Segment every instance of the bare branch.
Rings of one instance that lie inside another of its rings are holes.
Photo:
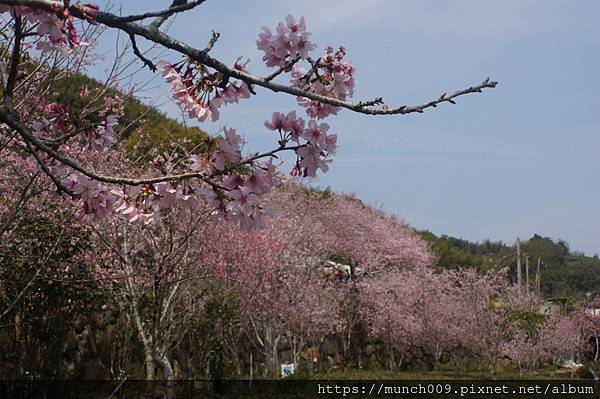
[[[7,215],[3,215],[4,220],[0,226],[0,235],[1,235],[8,230],[14,221],[18,218],[19,214],[25,206],[26,202],[38,192],[31,192],[30,189],[38,177],[40,173],[35,173],[29,180],[23,189],[22,189],[18,199],[12,209]]]
[[[212,34],[212,36],[207,46],[203,51],[207,53],[210,52],[216,43],[220,36],[220,33],[216,32],[213,29]]]
[[[195,0],[188,3],[187,0],[174,0],[171,5],[168,9],[159,11],[143,13],[143,14],[127,16],[120,18],[125,22],[131,22],[138,21],[149,18],[158,17],[158,19],[151,24],[151,28],[156,29],[169,17],[177,13],[183,12],[194,8],[200,5],[207,0]]]
[[[134,53],[152,72],[156,72],[157,68],[156,65],[142,54],[137,46],[136,40],[134,34],[129,34],[129,35]]]
[[[36,272],[26,285],[21,290],[11,304],[4,310],[2,314],[0,314],[0,320],[10,313],[19,302],[23,296],[31,286],[38,277],[42,269],[43,265],[41,265],[37,268]]]
[[[12,103],[12,96],[17,83],[18,73],[18,69],[20,61],[21,43],[23,38],[22,33],[22,17],[16,17],[14,22],[15,28],[15,33],[14,44],[11,56],[9,68],[9,72],[4,93],[4,102],[10,106]]]
[[[288,72],[296,63],[300,61],[301,57],[297,56],[273,73],[264,78],[265,82],[269,82],[271,81],[282,73],[284,72]]]
[[[378,98],[368,101],[363,102],[359,102],[358,104],[363,107],[368,107],[376,105],[383,104],[383,100],[382,97],[378,97]]]

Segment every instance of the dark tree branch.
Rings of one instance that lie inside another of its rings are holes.
[[[23,38],[22,33],[22,17],[16,17],[14,23],[15,27],[14,29],[15,33],[13,50],[12,51],[10,61],[8,76],[4,93],[4,102],[10,106],[12,103],[12,98],[16,85],[18,77],[18,70],[20,62],[21,43]]]
[[[43,265],[39,265],[36,272],[26,285],[21,290],[13,301],[0,315],[0,320],[10,313],[17,305],[23,296],[32,285],[39,275]]]
[[[368,107],[376,105],[383,104],[383,100],[382,97],[378,97],[378,98],[368,101],[363,102],[359,102],[358,104],[363,107]]]
[[[157,68],[156,65],[142,54],[137,46],[136,40],[134,34],[129,34],[129,35],[134,53],[152,72],[156,72]]]
[[[200,5],[207,0],[195,0],[188,3],[187,0],[174,0],[169,8],[161,11],[149,12],[137,15],[133,15],[124,17],[121,17],[123,22],[133,22],[138,21],[149,18],[158,17],[150,26],[156,30],[166,19],[174,14],[190,10]]]
[[[264,78],[265,82],[270,82],[282,73],[285,72],[290,71],[293,66],[294,65],[302,59],[298,56],[296,56],[290,61],[276,71],[269,75]]]
[[[216,32],[213,29],[212,34],[212,36],[207,46],[204,50],[206,53],[210,52],[218,40],[220,36],[220,33]]]
[[[131,22],[137,20],[157,16],[167,16],[195,7],[203,1],[193,1],[185,4],[175,1],[170,9],[159,13],[147,13],[140,16],[120,17],[110,13],[98,12],[95,20],[100,23],[127,33],[132,41],[134,51],[150,69],[155,69],[154,65],[142,56],[136,44],[136,35],[166,48],[173,50],[223,74],[224,80],[232,77],[242,80],[250,87],[257,85],[275,92],[282,92],[296,96],[370,115],[383,115],[419,113],[445,102],[455,104],[455,98],[467,94],[480,92],[485,88],[494,88],[497,83],[487,79],[478,85],[457,91],[449,95],[443,94],[435,100],[418,105],[393,108],[384,105],[380,108],[372,108],[384,104],[381,98],[363,102],[353,103],[305,91],[301,88],[275,83],[273,79],[300,60],[295,58],[279,70],[263,78],[252,75],[242,70],[230,67],[212,57],[208,53],[219,37],[215,32],[206,50],[199,50],[173,38],[157,29]],[[298,150],[301,146],[286,147],[284,143],[274,150],[263,153],[259,153],[231,165],[223,171],[216,171],[209,175],[199,172],[193,172],[148,178],[135,178],[107,176],[89,169],[73,159],[61,153],[53,143],[47,143],[35,137],[27,127],[21,123],[17,114],[13,108],[11,98],[18,72],[19,57],[22,25],[16,23],[16,39],[11,59],[10,71],[5,96],[4,106],[0,108],[0,121],[5,123],[20,135],[44,171],[61,190],[68,192],[42,161],[36,151],[42,151],[55,160],[70,167],[88,177],[100,182],[133,186],[138,185],[197,178],[216,188],[226,190],[212,180],[243,165],[251,164],[258,159],[276,156],[277,152]],[[17,5],[26,6],[55,11],[63,7],[63,2],[52,0],[0,0],[0,4]],[[78,5],[68,8],[76,18],[89,19],[84,6]],[[316,77],[318,78],[317,61],[309,59]]]
[[[52,256],[59,244],[63,237],[64,229],[59,234],[53,246],[49,252],[45,256],[41,261],[34,275],[25,286],[18,294],[11,304],[0,314],[0,320],[10,313],[17,305],[23,296],[32,285],[39,276],[41,271],[44,266],[45,262]]]
[[[74,194],[63,185],[57,177],[51,172],[47,166],[40,157],[36,150],[32,148],[32,144],[29,141],[25,140],[25,142],[28,148],[29,152],[33,155],[37,162],[44,172],[52,181],[55,185],[59,194],[63,192],[74,198]]]
[[[39,171],[31,177],[25,187],[21,191],[20,195],[16,203],[12,208],[14,209],[8,213],[10,214],[3,219],[5,219],[0,225],[0,236],[6,232],[12,224],[17,218],[22,209],[24,208],[26,203],[37,192],[31,192],[30,190],[33,184],[39,176]]]

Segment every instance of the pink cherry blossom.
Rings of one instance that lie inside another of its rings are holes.
[[[305,132],[304,127],[305,121],[301,118],[296,116],[296,111],[291,111],[286,115],[279,112],[274,112],[270,120],[264,122],[266,128],[270,130],[277,131],[281,133],[288,133],[290,134],[283,139],[287,140],[291,140],[298,143],[301,136],[303,136]]]
[[[224,170],[226,162],[236,162],[240,160],[241,156],[241,145],[243,141],[240,135],[236,133],[235,129],[231,128],[229,129],[223,128],[225,137],[219,141],[219,148],[213,155],[212,162],[217,170]]]
[[[228,210],[233,213],[239,213],[243,215],[248,217],[253,215],[255,211],[255,206],[259,205],[259,200],[257,195],[251,191],[248,187],[245,186],[238,190],[233,190],[229,192],[229,197],[233,200],[229,203]]]
[[[51,122],[44,118],[42,120],[38,121],[32,123],[32,127],[34,135],[38,138],[43,138],[47,135],[50,130],[52,126]]]
[[[220,208],[221,206],[221,201],[218,196],[212,188],[207,186],[205,186],[197,189],[198,194],[202,196],[206,201],[209,208],[213,209],[215,210]]]
[[[178,202],[178,190],[174,188],[172,184],[167,182],[162,182],[154,185],[155,193],[152,199],[153,207],[156,211],[161,209],[165,209],[172,208],[176,206]]]
[[[293,16],[288,15],[285,22],[280,22],[277,26],[275,35],[274,36],[269,28],[263,27],[256,42],[257,48],[265,53],[263,59],[268,67],[283,66],[293,58],[297,56],[304,59],[308,57],[310,51],[314,50],[317,46],[309,41],[311,33],[306,30],[306,26],[303,16],[297,23]]]
[[[64,35],[61,28],[61,22],[55,14],[49,13],[44,13],[38,15],[37,19],[39,23],[36,31],[40,36],[48,35],[51,42],[56,43],[61,41]]]
[[[276,130],[283,131],[287,124],[287,118],[282,113],[278,112],[274,112],[270,121],[265,121],[265,126],[270,130]]]
[[[354,69],[350,62],[343,61],[347,51],[341,46],[336,52],[333,48],[328,47],[325,54],[317,61],[316,66],[319,70],[319,77],[315,76],[316,74],[309,75],[307,70],[299,66],[295,66],[292,72],[291,84],[310,92],[328,97],[336,98],[344,101],[353,96],[355,84]],[[312,100],[299,96],[298,101],[299,105],[305,107],[308,115],[312,118],[322,119],[338,112],[338,107]]]
[[[294,141],[294,142],[298,143],[301,136],[303,136],[304,132],[305,121],[301,117],[296,117],[296,111],[291,111],[287,116],[286,131],[290,133],[290,140]]]
[[[239,175],[235,174],[233,175],[227,176],[224,180],[223,184],[227,189],[232,190],[238,189],[240,187],[244,185],[244,178]]]
[[[316,173],[318,169],[321,169],[325,174],[329,168],[328,164],[332,160],[327,160],[323,158],[323,154],[321,149],[317,145],[309,144],[305,146],[300,148],[296,152],[300,159],[298,163],[301,168],[303,168],[305,177],[316,177]]]
[[[318,124],[314,120],[310,120],[308,126],[304,132],[303,137],[307,139],[311,144],[316,145],[321,145],[326,136],[326,133],[329,129],[329,125],[325,123]]]
[[[109,115],[102,126],[94,129],[88,129],[88,140],[90,145],[93,149],[97,151],[101,151],[105,149],[111,145],[114,140],[114,128],[118,123],[117,117],[113,115]]]
[[[273,176],[260,169],[256,169],[252,174],[252,175],[245,180],[244,185],[246,187],[253,193],[261,195],[265,194],[270,191],[270,190],[273,185]]]

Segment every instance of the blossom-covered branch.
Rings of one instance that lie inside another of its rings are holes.
[[[121,30],[130,35],[136,35],[175,51],[209,67],[213,68],[223,74],[242,80],[247,84],[260,86],[276,92],[282,92],[337,107],[341,107],[357,112],[372,115],[389,115],[422,112],[426,109],[444,102],[450,102],[457,97],[472,93],[479,93],[486,88],[496,88],[497,82],[486,79],[481,84],[457,91],[448,96],[444,94],[434,100],[418,105],[404,105],[396,107],[387,106],[379,108],[372,108],[371,102],[349,102],[303,90],[297,87],[272,82],[272,78],[256,76],[244,71],[237,70],[210,56],[206,51],[197,49],[158,30],[132,22],[131,17],[134,21],[142,18],[140,16],[122,17],[109,13],[99,11],[95,17],[96,21],[107,26]],[[0,0],[0,4],[19,5],[34,7],[50,10],[63,7],[62,2],[49,0]],[[79,8],[73,8],[73,16],[82,17],[86,16]],[[159,12],[154,14],[161,15],[165,12]],[[145,18],[152,17],[150,13]]]

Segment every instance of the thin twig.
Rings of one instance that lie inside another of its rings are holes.
[[[131,41],[134,54],[153,72],[156,72],[157,68],[156,65],[142,54],[139,49],[136,42],[135,35],[131,33],[129,35]]]
[[[210,52],[218,40],[220,36],[220,33],[216,32],[213,29],[211,38],[207,46],[203,51],[207,53]]]
[[[174,0],[171,6],[167,9],[159,11],[143,13],[143,14],[120,17],[123,22],[132,22],[155,17],[164,18],[165,19],[174,14],[190,10],[200,5],[207,0],[195,0],[188,3],[186,0]],[[153,23],[159,26],[156,26],[157,29],[164,21],[164,20],[160,24]]]
[[[269,75],[264,78],[266,82],[270,82],[271,81],[282,73],[287,72],[301,59],[300,56],[297,56],[273,73]]]
[[[125,376],[121,382],[118,385],[115,389],[107,399],[111,399],[117,392],[125,382],[128,378],[128,376]]]

